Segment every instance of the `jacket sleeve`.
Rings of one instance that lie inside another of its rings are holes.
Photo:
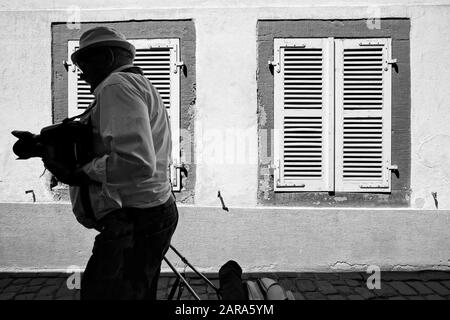
[[[100,113],[100,122],[99,129],[101,138],[108,151],[105,155],[94,159],[83,167],[84,172],[93,180],[112,186],[117,186],[151,178],[155,171],[156,163],[156,158],[148,107],[139,93],[134,89],[122,84],[112,84],[104,87],[98,96],[97,102]]]

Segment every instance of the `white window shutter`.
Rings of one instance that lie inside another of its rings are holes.
[[[336,91],[335,101],[336,105],[336,160],[336,191],[343,192],[390,192],[391,186],[390,180],[391,136],[391,39],[383,39],[339,39],[335,41]]]
[[[80,114],[85,111],[90,104],[94,99],[94,95],[90,91],[90,86],[84,81],[79,78],[80,70],[73,64],[69,66],[68,75],[68,117],[72,117]],[[71,54],[78,49],[79,41],[72,40],[74,41],[68,41],[68,57],[67,61],[71,61],[70,58]]]
[[[274,132],[275,191],[333,191],[333,159],[333,117],[333,74],[334,66],[333,49],[334,43],[332,38],[314,39],[290,38],[274,40],[274,105]]]
[[[172,163],[170,167],[170,177],[174,191],[181,191],[181,176],[180,169],[175,167],[181,164],[180,151],[180,71],[177,65],[180,60],[180,48],[179,39],[128,39],[136,48],[136,56],[134,62],[135,65],[141,67],[145,76],[150,80],[159,93],[164,103],[169,116],[172,136]]]
[[[170,169],[170,174],[173,190],[178,191],[181,189],[180,178],[180,169],[175,168],[180,162],[180,71],[177,65],[180,59],[180,50],[179,39],[129,39],[128,41],[134,45],[136,49],[136,53],[134,65],[138,66],[143,69],[144,74],[152,83],[159,93],[164,103],[169,116],[172,136],[172,163]],[[90,86],[83,81],[79,79],[79,70],[74,66],[70,66],[68,77],[68,113],[69,117],[77,115],[83,112],[94,98],[90,91]],[[78,47],[78,41],[68,41],[68,52],[69,60],[71,55]]]

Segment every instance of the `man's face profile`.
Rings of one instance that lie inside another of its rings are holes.
[[[76,64],[82,72],[80,78],[86,82],[93,87],[95,87],[108,75],[113,64],[113,55],[110,49],[105,47],[106,48],[96,48],[89,50],[85,52],[77,58]]]

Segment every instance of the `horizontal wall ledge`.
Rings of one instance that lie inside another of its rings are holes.
[[[196,267],[203,272],[217,272],[227,260],[236,260],[246,272],[313,272],[364,271],[370,266],[377,266],[381,269],[398,271],[434,269],[439,270],[450,269],[450,210],[331,208],[300,208],[278,207],[229,208],[228,212],[216,207],[200,207],[188,205],[178,205],[180,219],[172,244],[179,251]],[[0,203],[0,271],[50,270],[65,271],[84,267],[90,255],[96,231],[86,229],[77,222],[71,211],[70,204],[52,203]],[[168,259],[180,269],[185,265],[170,252]],[[163,271],[169,271],[167,266],[163,264]]]

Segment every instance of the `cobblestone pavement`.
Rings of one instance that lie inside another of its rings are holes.
[[[243,280],[267,277],[277,279],[284,288],[292,291],[296,300],[361,300],[372,299],[407,300],[445,300],[450,299],[450,272],[438,271],[421,271],[419,272],[381,272],[381,288],[371,290],[367,288],[366,281],[369,275],[365,273],[350,272],[346,273],[255,273],[243,275]],[[67,280],[70,275],[62,273],[0,273],[0,300],[79,300],[79,289],[68,290]],[[217,300],[214,289],[207,286],[203,280],[192,274],[187,274],[190,284],[202,300]],[[158,291],[158,299],[166,299],[175,280],[173,274],[161,274]],[[217,286],[219,286],[218,274],[205,274]],[[185,288],[181,297],[183,299],[194,299]]]

